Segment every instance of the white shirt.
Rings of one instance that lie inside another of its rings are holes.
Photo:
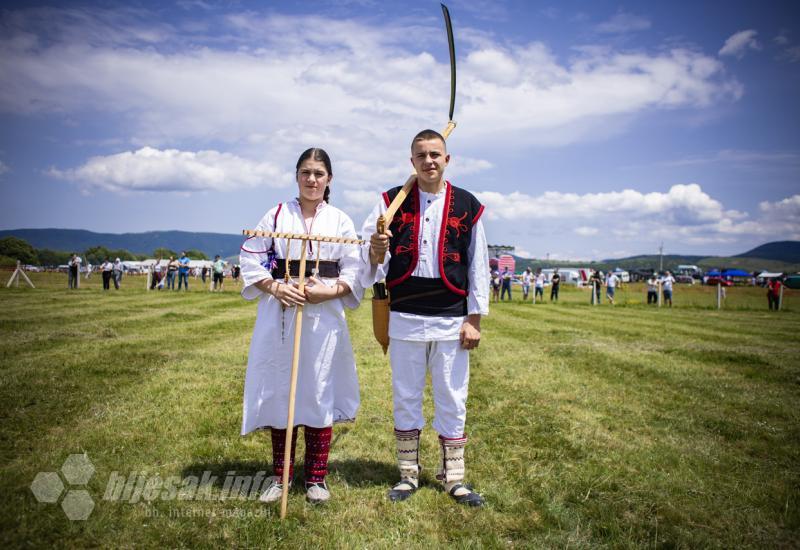
[[[613,274],[611,274],[607,279],[606,283],[608,288],[615,288],[619,280],[617,276]]]
[[[539,288],[543,288],[544,286],[545,278],[544,274],[539,273],[536,277],[535,283],[535,287]]]
[[[673,283],[675,282],[675,279],[670,275],[661,279],[662,284],[663,286],[663,290],[666,290],[671,291],[673,287]]]
[[[412,275],[417,277],[440,278],[438,262],[438,243],[444,207],[445,189],[437,193],[428,193],[418,189],[421,221],[418,242],[419,258]],[[457,340],[465,317],[443,317],[419,315],[392,311],[390,315],[389,332],[390,338],[414,341]],[[478,220],[473,228],[468,253],[469,259],[467,309],[469,314],[489,315],[489,277],[488,250],[482,221]],[[371,265],[369,259],[369,243],[362,248],[362,260],[366,265],[362,272],[361,285],[366,288],[386,278],[391,253],[387,252],[384,262],[381,266]],[[382,199],[374,208],[363,224],[361,234],[367,238],[375,232],[377,218],[387,210]]]

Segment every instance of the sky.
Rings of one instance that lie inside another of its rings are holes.
[[[409,142],[421,128],[441,130],[447,125],[450,88],[449,53],[439,2],[358,0],[244,2],[187,0],[174,2],[4,2],[0,12],[0,228],[65,228],[117,233],[165,230],[235,233],[254,227],[268,209],[296,196],[295,162],[307,147],[323,147],[333,159],[332,203],[350,215],[358,228],[385,189],[402,184],[411,172]],[[487,208],[483,218],[489,243],[513,246],[520,257],[591,260],[657,253],[661,243],[665,254],[731,255],[774,240],[800,240],[800,4],[795,1],[678,0],[667,2],[488,0],[448,0],[455,36],[457,64],[456,129],[448,140],[447,180],[474,193]]]

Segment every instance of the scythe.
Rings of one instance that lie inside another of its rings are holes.
[[[375,338],[382,347],[384,354],[388,351],[389,340],[388,331],[390,298],[384,281],[373,285],[373,299],[372,303],[373,317],[373,330]],[[443,3],[441,5],[446,27],[448,41],[450,61],[450,82],[451,86],[448,123],[442,134],[446,141],[456,125],[453,119],[454,113],[456,89],[456,64],[454,40],[451,20],[448,8]],[[414,172],[409,178],[388,207],[384,214],[378,217],[376,228],[377,233],[386,233],[388,219],[390,224],[397,210],[403,202],[412,188],[416,180]]]

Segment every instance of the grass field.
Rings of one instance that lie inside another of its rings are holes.
[[[483,510],[454,505],[433,480],[438,458],[435,433],[423,431],[423,486],[411,501],[389,504],[384,494],[395,478],[389,368],[372,336],[369,308],[364,306],[349,316],[361,383],[362,407],[357,422],[335,427],[329,481],[334,500],[322,509],[306,505],[301,490],[290,493],[288,520],[280,522],[277,508],[226,496],[225,474],[252,475],[270,468],[268,435],[239,436],[243,377],[256,307],[240,298],[235,287],[213,295],[193,284],[191,293],[145,292],[142,278],[125,278],[122,291],[103,292],[95,275],[78,291],[66,291],[66,275],[32,274],[38,289],[0,289],[0,400],[2,455],[0,522],[2,547],[321,547],[330,548],[456,545],[460,547],[798,547],[800,536],[800,295],[787,295],[785,311],[768,313],[762,289],[729,288],[725,309],[715,310],[713,289],[677,287],[674,309],[646,307],[642,288],[634,285],[618,293],[618,305],[589,306],[589,291],[563,289],[561,304],[536,304],[515,302],[495,304],[483,324],[483,342],[472,358],[467,457],[468,478],[489,501]],[[216,477],[205,499],[165,499],[162,492],[144,492],[138,502],[103,499],[110,479],[122,475],[138,479],[202,477],[205,471]],[[38,502],[30,487],[39,472],[57,472],[69,455],[85,453],[95,469],[86,486],[61,473],[65,486],[56,503]],[[81,489],[87,491],[95,505],[86,521],[69,521],[60,505]]]

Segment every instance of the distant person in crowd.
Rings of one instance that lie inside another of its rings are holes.
[[[182,289],[183,285],[185,285],[184,291],[188,291],[188,277],[190,269],[190,260],[187,255],[185,251],[183,251],[181,256],[178,261],[179,262],[178,275],[179,279],[178,284],[178,290]]]
[[[619,283],[619,278],[613,271],[608,274],[606,281],[606,295],[611,305],[614,305],[615,295],[615,290]]]
[[[116,290],[119,290],[121,281],[123,275],[124,267],[121,260],[118,256],[114,261],[113,268],[113,279]]]
[[[106,257],[100,268],[102,272],[103,290],[110,290],[110,282],[113,276],[113,265],[110,258]]]
[[[534,281],[535,290],[534,295],[534,301],[538,297],[543,301],[544,290],[545,276],[542,272],[542,268],[537,268],[536,275]]]
[[[527,267],[522,273],[522,300],[523,302],[528,299],[528,295],[531,289],[531,283],[533,280],[533,274],[530,267]]]
[[[170,256],[166,268],[167,268],[166,279],[166,288],[171,290],[175,290],[175,279],[177,275],[180,263],[176,260],[175,260],[174,256]]]
[[[671,308],[673,304],[672,298],[673,292],[673,286],[676,281],[670,271],[666,271],[664,276],[662,277],[661,281],[663,297],[664,300],[669,306]]]
[[[328,242],[320,248],[319,272],[309,278],[303,292],[296,283],[299,273],[299,261],[289,262],[289,282],[285,282],[286,257],[298,258],[303,250],[301,241],[255,236],[241,247],[240,260],[244,282],[243,299],[258,301],[256,322],[250,346],[244,389],[242,436],[255,430],[270,428],[274,474],[260,499],[263,503],[281,501],[284,468],[288,468],[290,484],[293,476],[294,442],[300,426],[304,426],[305,449],[304,480],[307,500],[314,504],[328,501],[331,495],[325,481],[328,471],[328,457],[334,423],[354,420],[360,403],[358,377],[344,309],[359,306],[363,291],[356,281],[362,264],[359,247]],[[313,218],[314,233],[333,237],[356,238],[353,221],[341,210],[328,203],[332,173],[330,158],[324,150],[313,148],[302,153],[296,165],[297,197],[274,207],[266,213],[256,228],[265,231],[293,233],[300,227],[309,227]],[[297,305],[303,305],[302,346],[299,362],[295,413],[289,465],[284,462],[295,312]]]
[[[159,290],[164,287],[164,279],[165,277],[162,271],[161,264],[162,259],[163,258],[159,257],[151,268],[150,290],[157,289]]]
[[[68,263],[68,289],[77,289],[79,284],[78,278],[80,272],[81,258],[77,254],[73,253]]]
[[[496,270],[492,270],[491,275],[492,299],[493,302],[500,302],[500,292],[502,281],[499,272]]]
[[[553,274],[551,278],[551,287],[550,302],[558,301],[559,290],[561,279],[561,277],[558,271],[558,268],[555,268]]]
[[[216,255],[213,265],[213,285],[215,292],[216,290],[223,291],[224,275],[224,270],[225,262],[221,259],[219,255]]]
[[[513,275],[507,267],[505,267],[501,276],[502,284],[501,296],[500,299],[503,300],[507,292],[509,301],[512,299],[511,288],[512,281]]]
[[[522,281],[523,301],[526,301],[528,297],[531,284],[533,277],[530,267],[528,267],[523,273],[522,277]]]
[[[206,281],[208,271],[208,267],[207,266],[203,266],[201,272],[201,278],[203,285]]]
[[[89,279],[93,271],[93,266],[87,259],[87,264],[85,270],[85,279]]]
[[[778,277],[774,277],[769,280],[767,288],[767,292],[768,304],[769,310],[778,310],[780,305],[780,295],[782,283]]]
[[[646,283],[647,287],[647,304],[657,304],[658,300],[658,279],[656,274],[652,273],[648,279]]]
[[[239,264],[236,264],[232,269],[232,277],[233,281],[238,283],[240,276],[241,269]]]
[[[602,277],[599,270],[594,269],[589,279],[589,282],[592,287],[592,295],[589,300],[594,304],[601,304],[601,299]]]

